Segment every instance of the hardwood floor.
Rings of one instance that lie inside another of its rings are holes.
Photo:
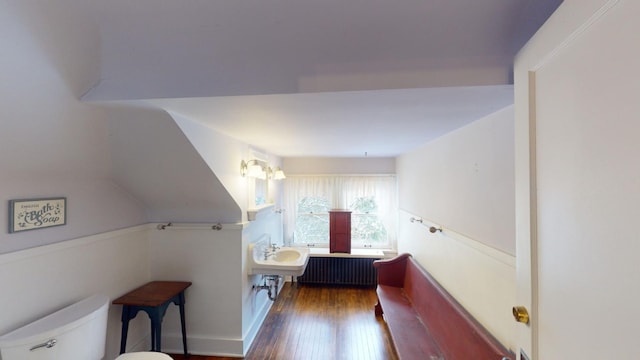
[[[334,287],[319,287],[286,283],[270,311],[245,359],[254,360],[312,360],[316,359],[373,360],[396,360],[397,356],[389,340],[386,326],[383,321],[375,317],[373,307],[376,302],[376,297],[374,289]],[[188,360],[229,360],[235,358],[191,355]],[[186,359],[180,355],[170,355],[176,360]]]

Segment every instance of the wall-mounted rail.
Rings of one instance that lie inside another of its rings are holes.
[[[194,224],[184,223],[180,224],[174,223],[168,223],[164,224],[158,224],[156,228],[159,230],[216,230],[218,231],[223,229],[223,225],[219,223],[215,224]]]
[[[427,226],[427,224],[425,224],[423,219],[418,217],[413,217],[413,216],[409,218],[409,221],[412,223],[419,223],[425,226]],[[441,232],[443,231],[442,227],[440,226],[429,225],[428,227],[430,232],[432,233]]]

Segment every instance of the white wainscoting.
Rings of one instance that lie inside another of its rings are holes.
[[[260,283],[260,277],[247,275],[246,263],[248,245],[264,234],[270,234],[272,239],[277,239],[280,229],[279,221],[280,215],[272,212],[259,215],[255,221],[238,224],[222,224],[221,230],[213,230],[209,227],[199,226],[192,224],[191,228],[156,230],[151,233],[150,238],[151,274],[153,279],[192,281],[192,286],[186,290],[186,324],[189,350],[192,354],[241,357],[245,355],[258,331],[272,303],[266,296],[266,292],[256,292],[251,286]],[[178,309],[170,306],[163,321],[163,350],[174,353],[182,353],[182,345]]]
[[[149,281],[149,249],[148,232],[151,226],[144,225],[113,231],[33,248],[0,255],[0,287],[2,295],[0,299],[0,334],[6,333],[93,294],[101,293],[113,299]],[[106,351],[106,359],[114,359],[120,351],[121,307],[112,305],[109,310]],[[149,320],[143,316],[139,316],[130,323],[128,349],[135,350],[147,348],[149,343]]]
[[[189,352],[199,354],[242,356],[246,353],[273,303],[267,299],[266,292],[256,292],[251,286],[260,283],[260,276],[247,276],[246,257],[248,243],[267,232],[275,239],[281,229],[272,217],[279,219],[279,215],[270,215],[255,222],[240,224],[223,224],[221,232],[196,224],[194,229],[158,230],[158,224],[148,224],[0,255],[0,335],[13,330],[93,294],[100,293],[114,299],[152,280],[184,280],[193,282],[186,294],[186,320]],[[143,312],[130,322],[126,351],[142,351],[150,348],[149,319]],[[170,306],[164,319],[162,347],[164,351],[181,353],[182,345],[177,307]],[[114,359],[119,354],[121,327],[121,305],[112,305],[109,310],[106,351],[105,359]]]
[[[410,218],[422,218],[418,215],[400,210],[399,217],[398,253],[411,253],[418,262],[482,324],[502,343],[513,350],[516,345],[515,332],[515,322],[512,317],[511,310],[516,298],[516,284],[515,257],[451,230],[446,228],[431,234],[429,226],[440,227],[426,219],[421,222],[410,222]]]

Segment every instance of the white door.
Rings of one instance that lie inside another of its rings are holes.
[[[565,2],[518,58],[516,64],[517,184],[518,256],[527,255],[518,260],[518,301],[529,308],[533,323],[520,326],[520,345],[531,359],[640,359],[640,260],[640,98],[640,0],[582,0]]]

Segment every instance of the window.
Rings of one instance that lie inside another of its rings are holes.
[[[329,209],[347,209],[352,211],[352,248],[393,248],[395,243],[396,185],[395,176],[385,175],[383,176],[289,176],[284,185],[284,197],[286,209],[295,209],[286,213],[285,230],[285,240],[294,245],[303,245],[323,247],[329,247]]]

